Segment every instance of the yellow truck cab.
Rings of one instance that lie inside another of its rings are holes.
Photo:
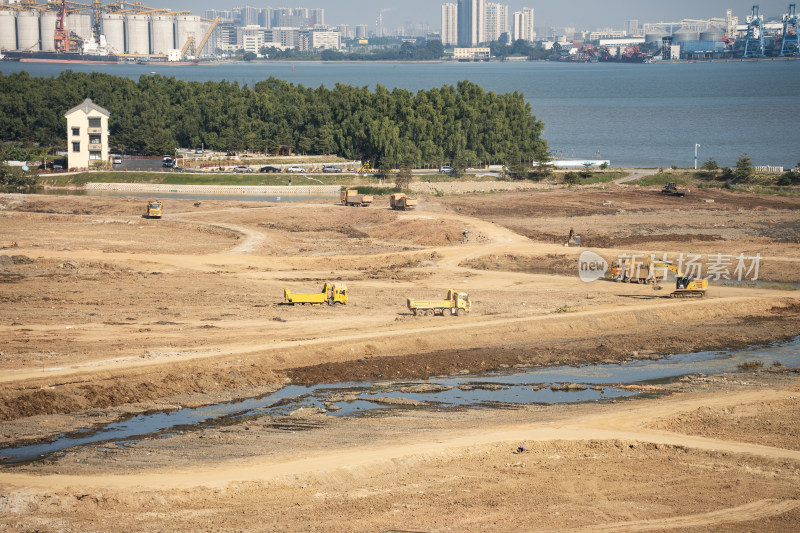
[[[285,302],[293,305],[300,304],[314,304],[319,305],[327,303],[329,305],[339,304],[346,305],[348,302],[348,292],[346,286],[340,285],[336,285],[326,282],[323,287],[322,291],[317,293],[294,293],[285,287],[284,292],[284,296]]]
[[[162,202],[158,200],[152,200],[148,202],[147,209],[147,214],[148,218],[161,218],[162,214]]]

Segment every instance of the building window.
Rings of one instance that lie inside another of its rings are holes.
[[[80,152],[80,142],[73,142],[72,145],[72,151],[75,152]]]
[[[92,144],[101,144],[101,136],[99,135],[90,135],[89,138],[89,143]]]
[[[79,136],[80,134],[80,128],[78,127],[73,127],[71,128],[72,132],[72,135],[75,136]]]
[[[89,127],[92,128],[101,128],[101,119],[99,118],[90,118],[88,119],[89,123]]]
[[[92,160],[101,160],[101,152],[97,152],[93,151],[89,153],[89,159]]]

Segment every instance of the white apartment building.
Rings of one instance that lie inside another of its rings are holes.
[[[446,3],[442,5],[442,18],[441,41],[444,46],[453,46],[458,44],[458,8],[456,4],[452,3]]]
[[[338,31],[318,30],[313,30],[311,33],[311,40],[310,47],[313,49],[329,49],[338,50],[340,47],[340,35]]]
[[[485,42],[497,41],[505,33],[509,32],[508,27],[508,6],[503,4],[495,3],[486,3],[485,8]]]
[[[522,11],[514,12],[513,17],[512,40],[523,40],[531,42],[536,38],[536,33],[534,29],[534,8],[523,8]]]
[[[108,120],[110,113],[105,109],[93,103],[88,97],[84,102],[66,112],[65,116],[67,120],[67,168],[88,168],[94,163],[99,163],[103,161],[108,161]]]

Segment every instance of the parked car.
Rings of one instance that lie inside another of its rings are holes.
[[[282,172],[282,169],[278,167],[272,166],[264,166],[259,169],[259,172],[264,173],[278,173]]]
[[[121,164],[122,162],[122,158],[119,156],[113,156],[112,159],[112,164]]]
[[[64,168],[62,164],[54,163],[52,166],[53,171],[58,170],[63,170],[63,168]]]
[[[324,166],[322,170],[323,173],[341,173],[342,169],[338,167],[334,166]]]
[[[451,174],[455,171],[453,167],[448,165],[444,165],[439,168],[439,173],[442,174]]]
[[[298,166],[291,166],[286,169],[286,172],[291,173],[306,173],[306,169],[302,167]]]
[[[198,148],[195,149],[195,154],[201,154],[203,153],[203,149],[198,147]]]
[[[236,166],[238,167],[234,167],[234,172],[239,173],[250,173],[254,172],[252,168],[247,166]]]
[[[163,160],[162,167],[171,168],[174,166],[174,162],[170,158],[166,158]]]

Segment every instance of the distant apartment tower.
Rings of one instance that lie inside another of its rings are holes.
[[[236,8],[239,12],[239,17],[237,17],[240,21],[240,26],[253,26],[259,24],[259,13],[261,9],[249,6],[246,6],[241,8]]]
[[[485,42],[492,42],[500,39],[501,35],[508,32],[508,6],[503,4],[495,3],[486,3],[485,10]]]
[[[458,8],[456,4],[450,3],[446,3],[442,5],[442,18],[441,41],[444,46],[453,46],[458,44],[458,34],[457,30],[458,26]]]
[[[358,39],[366,39],[368,38],[368,34],[367,25],[356,25],[355,30],[355,38]]]
[[[457,33],[458,35],[458,45],[462,47],[472,47],[477,45],[486,41],[485,30],[485,0],[459,0],[457,11],[458,23]]]
[[[336,28],[340,35],[341,39],[351,39],[352,37],[351,32],[349,25],[345,24],[341,24],[341,25],[336,26]]]
[[[624,26],[624,31],[627,36],[634,36],[639,35],[640,30],[639,25],[639,20],[637,19],[626,20]]]
[[[310,10],[311,26],[325,26],[325,17],[323,8],[315,8]]]
[[[535,39],[536,35],[534,28],[534,8],[523,8],[522,11],[514,12],[513,17],[512,40],[523,40],[531,42]]]

